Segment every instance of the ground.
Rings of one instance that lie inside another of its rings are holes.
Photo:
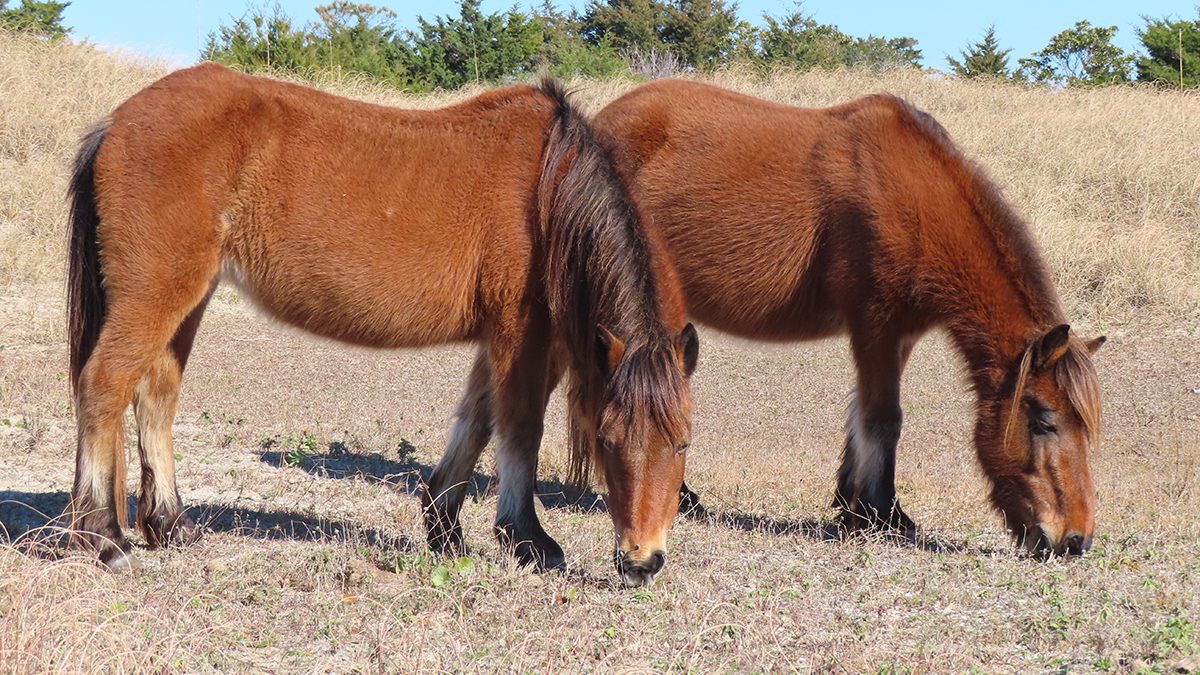
[[[133,574],[109,574],[86,557],[56,548],[55,517],[63,510],[73,475],[75,438],[62,329],[62,190],[73,143],[92,120],[161,73],[157,67],[123,62],[81,48],[2,40],[0,47],[0,119],[0,568],[0,661],[6,670],[217,671],[616,670],[1056,671],[1200,669],[1200,265],[1200,185],[1194,181],[1198,149],[1180,139],[1200,137],[1198,99],[1141,89],[1053,93],[1003,85],[941,84],[903,75],[817,74],[749,80],[725,73],[718,82],[791,103],[822,104],[875,89],[897,91],[933,112],[994,174],[1031,223],[1081,335],[1109,334],[1097,360],[1104,396],[1103,441],[1091,459],[1099,493],[1097,546],[1084,558],[1044,562],[1018,553],[992,510],[971,445],[973,401],[956,354],[938,333],[920,343],[904,381],[905,430],[897,462],[899,498],[922,529],[916,543],[832,536],[830,503],[852,373],[844,340],[777,346],[741,341],[702,328],[689,482],[700,494],[711,517],[678,520],[670,536],[669,564],[654,587],[620,588],[611,561],[612,526],[600,497],[566,490],[563,401],[554,398],[540,468],[541,518],[566,551],[570,572],[542,574],[516,568],[492,540],[494,463],[486,452],[463,515],[471,556],[449,561],[425,552],[417,487],[441,453],[473,349],[466,345],[400,352],[360,350],[308,337],[261,318],[231,291],[222,290],[206,316],[185,381],[175,432],[181,495],[207,533],[187,550],[137,551],[143,566]],[[327,87],[373,100],[429,106],[466,94],[415,100],[343,83]],[[576,83],[592,109],[634,83]],[[1158,134],[1179,119],[1180,134]]]

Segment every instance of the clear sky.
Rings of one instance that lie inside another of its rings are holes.
[[[805,0],[803,11],[852,35],[910,36],[917,38],[927,66],[946,69],[945,55],[956,55],[969,42],[977,40],[992,23],[1003,48],[1012,48],[1011,61],[1043,48],[1051,36],[1085,18],[1095,25],[1118,25],[1117,44],[1130,52],[1139,45],[1134,30],[1143,24],[1140,16],[1196,18],[1198,0],[1007,0],[996,2],[974,2],[959,0],[932,0],[905,2],[898,0]],[[85,38],[102,46],[143,54],[182,65],[194,62],[209,32],[252,7],[273,6],[271,0],[74,0],[65,12],[66,24],[74,29],[75,39]],[[417,16],[457,14],[458,0],[374,0],[373,4],[387,6],[397,13],[400,26],[412,27]],[[795,5],[787,0],[743,0],[737,4],[740,16],[758,24],[764,12],[781,16]],[[286,13],[301,22],[316,20],[313,8],[325,0],[279,0]],[[531,0],[483,0],[483,10],[491,12],[532,5]],[[586,0],[557,2],[558,6],[586,6]]]

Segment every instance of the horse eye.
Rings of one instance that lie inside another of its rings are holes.
[[[1031,432],[1036,435],[1043,435],[1055,433],[1058,430],[1051,420],[1051,415],[1047,410],[1036,409],[1030,411],[1029,420]]]
[[[687,442],[683,442],[677,447],[676,452],[678,454],[683,454],[687,451],[691,444]]]

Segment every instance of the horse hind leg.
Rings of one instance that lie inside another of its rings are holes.
[[[858,373],[858,384],[851,403],[847,425],[847,434],[833,507],[841,509],[840,522],[849,530],[886,528],[908,535],[915,534],[915,524],[902,510],[896,497],[895,484],[896,449],[901,435],[903,416],[900,400],[900,378],[912,346],[912,342],[872,341],[869,349],[856,340],[854,350]]]
[[[73,537],[97,553],[102,562],[114,569],[126,569],[136,564],[123,531],[128,519],[126,501],[126,465],[123,427],[124,415],[140,382],[150,373],[179,321],[163,313],[151,303],[133,303],[121,300],[114,303],[106,318],[95,348],[80,374],[77,398],[78,437],[76,475],[69,509]]]
[[[134,393],[134,412],[138,434],[138,446],[141,463],[141,490],[137,513],[137,525],[151,548],[192,543],[199,537],[199,529],[186,514],[176,486],[172,432],[182,377],[204,310],[211,295],[211,291],[178,327],[167,349],[163,350],[140,382]]]
[[[493,427],[492,374],[487,349],[480,349],[467,382],[466,388],[455,415],[455,421],[445,453],[424,487],[422,502],[428,542],[431,549],[440,553],[460,555],[466,553],[459,513],[467,492],[468,483],[483,450],[491,438]]]

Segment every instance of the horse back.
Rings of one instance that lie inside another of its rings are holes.
[[[502,89],[441,110],[415,111],[365,104],[296,85],[243,75],[210,63],[173,73],[131,98],[114,112],[111,132],[98,159],[97,192],[102,221],[126,224],[111,231],[104,251],[145,269],[173,260],[197,261],[205,270],[215,263],[271,316],[329,337],[372,346],[410,346],[478,337],[495,308],[529,293],[536,223],[532,217],[546,129],[555,111],[553,101],[530,86]]]
[[[880,287],[905,288],[916,278],[926,220],[919,205],[944,203],[947,181],[930,179],[953,168],[933,121],[895,96],[871,96],[826,109],[807,109],[773,103],[696,82],[664,80],[640,87],[609,105],[597,116],[596,126],[668,245],[684,283],[690,311],[703,322],[746,337],[788,340],[821,337],[840,332],[863,303],[872,302]]]

